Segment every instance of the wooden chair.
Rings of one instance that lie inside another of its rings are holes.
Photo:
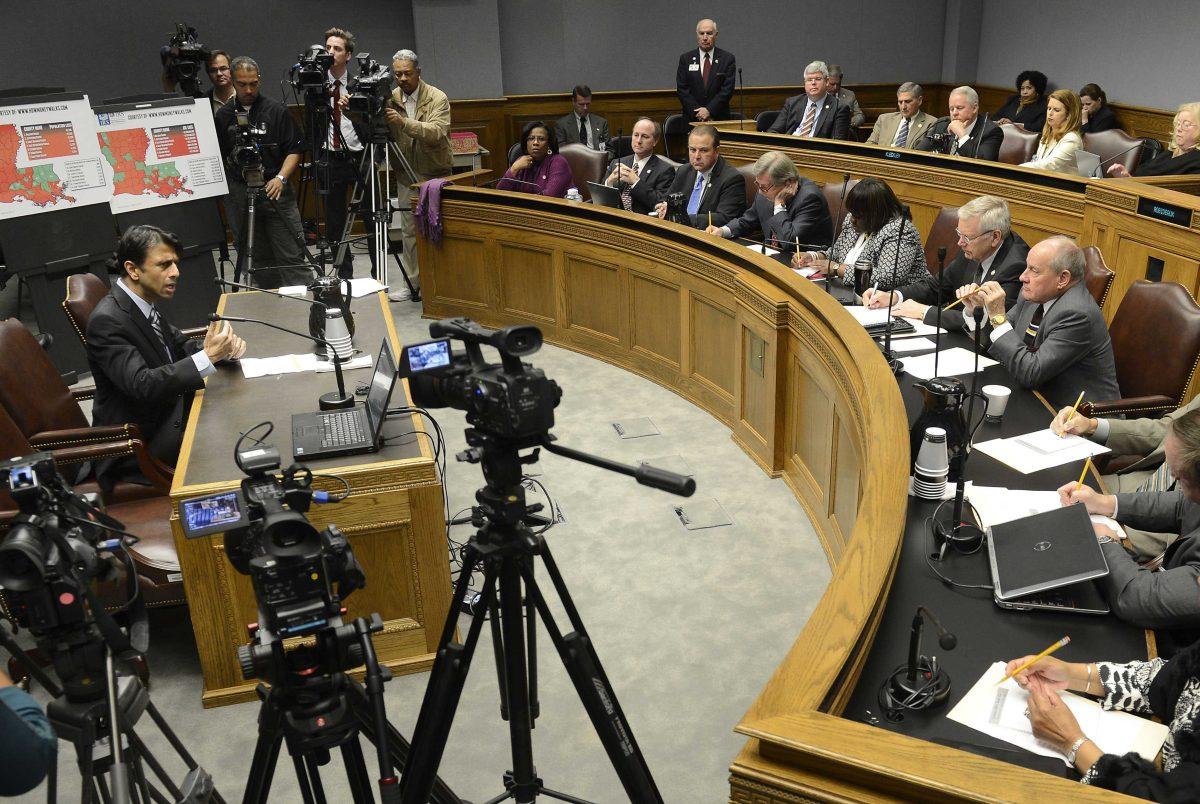
[[[587,183],[592,182],[601,183],[604,179],[604,172],[608,162],[608,154],[577,143],[570,143],[560,147],[559,152],[567,161],[571,169],[574,185],[579,191],[584,200],[590,200],[591,196]]]
[[[860,179],[851,179],[847,182],[827,183],[822,188],[822,192],[825,198],[833,224],[833,241],[837,240],[846,212],[843,197],[843,191],[847,196]]]
[[[944,265],[948,265],[957,255],[960,249],[956,232],[959,218],[958,213],[958,207],[943,207],[939,212],[925,241],[925,260],[929,273],[936,276],[939,274],[938,249],[944,247],[946,251]]]
[[[1115,273],[1108,268],[1099,249],[1093,245],[1083,249],[1085,260],[1085,275],[1084,280],[1090,293],[1096,301],[1097,305],[1102,308],[1105,302],[1115,278]]]
[[[1002,124],[1003,139],[998,158],[998,162],[1017,165],[1031,160],[1036,152],[1041,133],[1027,131],[1024,127],[1011,124]]]
[[[1122,164],[1131,174],[1140,162],[1142,139],[1131,137],[1119,128],[1105,131],[1083,134],[1083,149],[1096,155],[1100,158],[1104,172],[1113,164]]]
[[[1087,416],[1110,416],[1121,414],[1144,416],[1162,415],[1181,405],[1200,359],[1200,307],[1181,284],[1138,280],[1129,287],[1109,327],[1119,385],[1123,395],[1122,399],[1088,401],[1080,408]],[[1153,349],[1153,359],[1148,359],[1148,349]]]

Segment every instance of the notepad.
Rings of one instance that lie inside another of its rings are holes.
[[[1064,464],[1084,460],[1088,457],[1110,452],[1108,447],[1074,436],[1067,445],[1060,449],[1049,451],[1032,448],[1027,440],[1031,434],[1035,436],[1034,444],[1049,444],[1049,439],[1039,433],[1035,433],[1003,439],[995,439],[975,444],[974,448],[1024,474],[1028,474]],[[1050,437],[1058,441],[1067,439],[1060,439],[1051,433]]]
[[[962,348],[954,347],[937,353],[937,372],[935,376],[935,354],[929,354],[905,358],[901,361],[906,372],[921,379],[930,379],[936,376],[960,376],[974,373],[976,358],[973,352]],[[978,368],[982,370],[998,362],[984,356],[978,357]]]
[[[1046,429],[1015,437],[1018,442],[1040,453],[1049,455],[1069,449],[1077,449],[1083,444],[1092,443],[1077,435],[1066,435],[1060,436],[1050,429]]]

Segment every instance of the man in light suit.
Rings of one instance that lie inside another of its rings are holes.
[[[94,425],[135,422],[151,454],[168,465],[174,466],[182,443],[184,417],[193,391],[203,388],[204,378],[215,372],[214,363],[243,355],[247,345],[233,333],[228,322],[211,323],[202,343],[187,338],[158,313],[156,303],[173,297],[179,278],[180,241],[172,234],[152,225],[135,225],[126,230],[119,240],[110,269],[116,276],[110,294],[99,302],[89,319],[86,335],[87,355],[96,388],[93,409]],[[144,481],[132,460],[109,461],[97,469],[102,488],[111,488],[118,480]]]
[[[391,137],[414,171],[415,176],[408,176],[396,159],[393,163],[393,174],[401,187],[451,175],[454,166],[449,138],[451,119],[450,105],[446,94],[422,79],[418,56],[411,50],[402,49],[393,56],[392,66],[397,88],[393,90],[385,111]],[[409,199],[410,193],[406,190],[397,194],[401,204],[399,219],[402,242],[401,264],[413,288],[419,290],[420,285],[415,224]],[[408,286],[389,290],[389,300],[402,301],[413,297]]]
[[[832,239],[832,220],[823,193],[815,183],[800,175],[795,165],[787,155],[778,151],[768,151],[758,158],[753,168],[758,192],[753,203],[740,218],[720,226],[714,224],[706,228],[706,232],[725,238],[734,238],[761,232],[762,238],[769,247],[780,251],[782,256],[788,256],[795,251],[797,241],[803,244],[826,243]]]
[[[668,193],[683,193],[687,198],[687,213],[692,227],[703,229],[709,224],[720,226],[740,216],[747,207],[745,182],[740,172],[719,155],[720,138],[717,129],[709,124],[693,127],[688,138],[689,164],[677,171]],[[663,200],[655,207],[659,217],[664,218],[668,204]]]
[[[921,110],[923,99],[923,90],[920,85],[912,82],[906,82],[897,89],[897,100],[898,112],[881,114],[876,121],[866,143],[895,148],[914,148],[917,142],[935,121],[933,117]],[[907,127],[901,124],[907,122]]]
[[[606,150],[609,142],[609,125],[606,119],[590,113],[592,92],[587,85],[577,85],[572,89],[573,108],[572,112],[556,120],[556,130],[559,146],[571,143],[582,144],[594,150]]]
[[[837,98],[846,107],[850,109],[850,124],[852,128],[862,125],[865,121],[865,116],[861,109],[855,93],[849,89],[842,87],[843,75],[842,69],[839,65],[829,64],[828,92]]]
[[[675,176],[675,167],[653,153],[661,135],[661,126],[650,118],[642,117],[635,122],[631,135],[632,154],[620,157],[615,163],[605,183],[610,186],[620,186],[628,198],[627,210],[641,214],[649,213],[665,196]]]
[[[1173,420],[1169,426],[1164,448],[1165,461],[1179,482],[1175,491],[1108,494],[1099,494],[1088,487],[1071,482],[1058,489],[1063,505],[1083,503],[1090,513],[1113,517],[1119,524],[1147,530],[1183,534],[1166,549],[1159,572],[1141,566],[1118,543],[1112,530],[1102,525],[1093,525],[1110,571],[1099,582],[1115,615],[1134,625],[1167,630],[1169,649],[1192,643],[1200,630],[1200,498],[1200,413],[1194,410]]]
[[[1067,237],[1057,236],[1041,241],[1028,251],[1026,268],[1021,277],[1021,299],[1007,311],[1006,291],[996,280],[960,287],[955,295],[963,299],[964,315],[969,329],[974,327],[973,313],[977,305],[984,307],[990,355],[1004,364],[1013,380],[1023,387],[1039,391],[1052,405],[1073,403],[1081,389],[1089,399],[1100,400],[1120,398],[1111,341],[1103,315],[1083,281],[1084,261],[1082,250]]]
[[[951,91],[949,98],[949,116],[938,119],[913,146],[916,150],[931,151],[991,161],[997,161],[1003,138],[1003,131],[986,116],[980,120],[978,93],[970,86],[961,86]]]
[[[782,111],[768,131],[772,133],[782,133],[805,137],[815,137],[844,140],[848,137],[850,126],[850,109],[828,92],[829,69],[823,61],[813,61],[804,70],[805,94],[791,97],[786,101]]]
[[[956,299],[956,289],[972,283],[979,285],[995,280],[1004,288],[1008,307],[1015,304],[1019,295],[1029,247],[1017,233],[1011,230],[1011,216],[1007,203],[997,196],[980,196],[959,207],[959,222],[956,230],[960,251],[937,277],[927,273],[920,282],[901,286],[894,291],[893,315],[921,320],[935,326],[938,320],[936,305],[940,302],[943,306]],[[942,327],[948,330],[963,330],[966,326],[962,311],[957,308],[942,311],[940,319]],[[887,293],[868,290],[864,295],[864,303],[870,307],[887,307]]]
[[[710,19],[703,19],[696,26],[698,48],[684,53],[679,58],[676,78],[677,94],[681,103],[682,114],[686,122],[719,120],[729,118],[729,104],[735,88],[736,64],[733,54],[715,47],[718,34],[716,23]]]

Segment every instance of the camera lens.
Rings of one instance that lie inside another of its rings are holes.
[[[0,587],[16,592],[31,591],[41,586],[45,570],[45,544],[39,533],[25,524],[19,524],[14,527],[0,546]]]

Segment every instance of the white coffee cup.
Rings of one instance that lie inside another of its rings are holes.
[[[981,389],[987,401],[985,419],[990,422],[997,422],[1001,420],[1007,406],[1012,390],[1005,386],[997,385],[986,385]]]

